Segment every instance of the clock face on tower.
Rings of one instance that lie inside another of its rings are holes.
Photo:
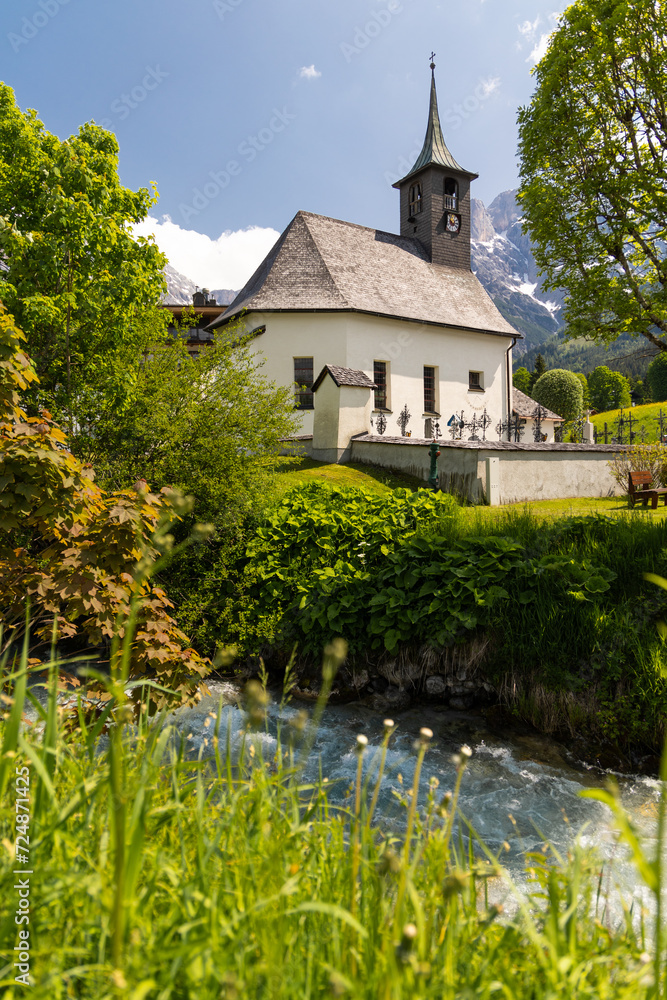
[[[458,233],[461,225],[461,217],[455,213],[447,213],[446,218],[446,231],[453,233]]]

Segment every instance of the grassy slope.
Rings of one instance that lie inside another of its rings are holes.
[[[631,410],[633,421],[633,431],[641,435],[642,428],[646,429],[646,442],[657,442],[659,434],[658,416],[660,411],[663,410],[665,433],[667,433],[667,402],[652,403],[634,407]],[[596,414],[590,418],[599,431],[603,431],[605,422],[607,423],[610,436],[621,413],[619,409]],[[623,415],[627,416],[630,412],[629,408],[625,408]]]
[[[281,495],[294,486],[316,480],[339,486],[352,486],[361,487],[375,494],[386,494],[397,488],[407,488],[413,491],[421,487],[425,487],[426,483],[418,478],[383,468],[355,463],[343,465],[318,462],[308,458],[288,457],[282,459],[278,471],[278,488]]]

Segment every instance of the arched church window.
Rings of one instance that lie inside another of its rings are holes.
[[[458,182],[452,178],[446,178],[444,182],[444,206],[445,210],[457,211],[458,209],[459,192],[458,187]]]
[[[411,217],[416,215],[422,211],[422,188],[421,183],[416,183],[410,186],[409,195],[409,213]]]

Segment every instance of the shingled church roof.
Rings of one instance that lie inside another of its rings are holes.
[[[313,393],[317,390],[328,373],[337,387],[359,387],[371,389],[377,388],[376,384],[362,371],[327,364],[322,369],[317,378],[313,383],[312,388]]]
[[[522,337],[502,316],[472,271],[431,264],[423,246],[417,239],[395,235],[311,213],[299,212],[285,230],[263,262],[227,309],[208,328],[221,326],[244,311],[351,311],[513,337]]]

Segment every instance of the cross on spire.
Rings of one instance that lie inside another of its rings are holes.
[[[431,62],[430,63],[430,67],[433,71],[435,69],[435,65],[434,61],[436,54],[435,52],[432,52],[430,58]]]

